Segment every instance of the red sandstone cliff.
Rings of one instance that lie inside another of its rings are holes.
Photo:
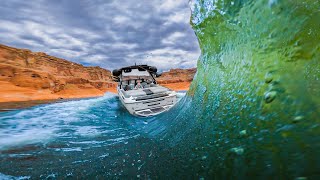
[[[101,95],[106,91],[110,89],[115,89],[116,83],[111,81],[111,72],[99,67],[88,67],[62,59],[47,55],[47,54],[39,52],[31,52],[30,50],[13,48],[4,45],[0,45],[0,102],[9,101],[44,99],[71,98],[97,96]]]
[[[193,68],[189,69],[171,69],[171,70],[167,72],[163,72],[161,77],[156,80],[161,84],[166,84],[182,82],[190,82],[192,81],[197,69],[196,68]]]
[[[196,68],[192,68],[190,69],[171,69],[171,70],[167,72],[163,72],[161,77],[157,79],[157,82],[162,85],[175,90],[188,90],[191,82],[192,81],[197,69]]]

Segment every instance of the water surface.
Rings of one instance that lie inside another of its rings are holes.
[[[0,163],[2,178],[10,176],[28,178],[56,178],[77,177],[88,178],[111,177],[115,178],[132,177],[141,177],[145,178],[150,176],[155,177],[158,171],[154,165],[160,151],[165,151],[160,143],[161,139],[155,139],[143,129],[156,121],[156,117],[148,118],[141,118],[130,115],[125,109],[120,102],[117,95],[107,93],[104,97],[92,99],[78,100],[38,106],[27,109],[1,113],[0,122],[0,154],[1,158]],[[185,92],[178,93],[179,99],[184,96]]]

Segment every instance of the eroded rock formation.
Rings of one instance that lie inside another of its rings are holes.
[[[87,92],[89,96],[101,95],[110,88],[115,88],[116,84],[111,81],[111,72],[105,69],[98,67],[88,67],[59,58],[51,56],[41,52],[33,52],[29,50],[10,47],[4,45],[0,45],[0,83],[6,83],[6,87],[10,83],[14,86],[32,90],[37,90],[42,92],[46,90],[50,91],[51,94],[56,94],[62,96],[69,95],[66,97],[77,97],[77,94],[81,94]]]
[[[197,70],[196,68],[193,68],[189,69],[171,69],[171,70],[167,72],[163,72],[161,77],[157,79],[158,83],[163,84],[179,83],[184,82],[190,82],[192,81],[195,74]]]

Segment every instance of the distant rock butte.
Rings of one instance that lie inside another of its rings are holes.
[[[196,72],[196,68],[192,68],[190,69],[171,69],[171,70],[167,72],[163,72],[161,77],[157,79],[158,83],[169,88],[177,91],[182,90],[188,90],[192,80]]]
[[[48,55],[42,52],[33,52],[29,50],[10,47],[0,44],[0,102],[21,101],[53,99],[70,98],[81,98],[86,97],[101,96],[107,91],[112,92],[116,92],[116,87],[117,83],[113,82],[112,80],[110,71],[99,67],[88,67],[56,57]],[[168,72],[163,73],[162,77],[158,78],[158,82],[173,89],[187,89],[192,81],[196,69],[173,69]]]
[[[180,82],[190,82],[192,81],[195,74],[197,70],[196,68],[193,68],[189,69],[171,69],[171,70],[167,72],[163,72],[161,77],[157,79],[157,82],[161,84],[182,83]]]

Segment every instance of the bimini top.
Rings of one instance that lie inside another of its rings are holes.
[[[129,76],[146,76],[150,77],[150,73],[151,74],[157,75],[157,68],[153,66],[143,65],[133,65],[135,66],[131,66],[120,68],[122,69],[117,69],[113,70],[113,76],[117,77],[121,75],[124,76],[128,77]]]
[[[147,70],[148,71],[157,72],[157,68],[153,66],[143,65],[133,65],[135,66],[130,66],[124,67],[118,70],[123,70],[127,71],[131,69],[139,69],[141,71]]]
[[[138,77],[145,76],[150,76],[149,72],[147,71],[140,71],[137,69],[131,69],[131,71],[127,72],[123,70],[122,72],[122,76],[124,77],[133,76],[140,76]]]

